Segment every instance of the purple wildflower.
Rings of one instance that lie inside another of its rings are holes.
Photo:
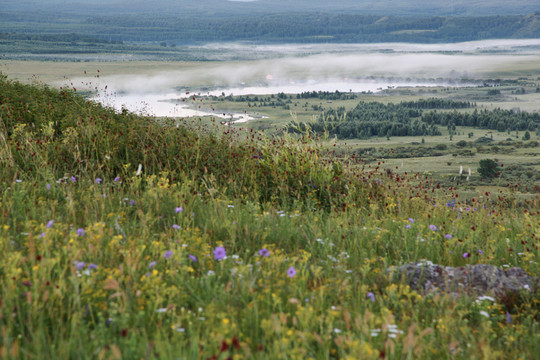
[[[54,223],[54,220],[51,220],[47,223],[46,228],[51,228]]]
[[[478,249],[478,253],[481,255],[483,255],[484,254],[482,250]]]
[[[461,256],[464,258],[466,258],[470,257],[470,253],[466,252]]]
[[[131,200],[130,202],[130,206],[134,206],[135,204],[135,200]]]
[[[175,210],[176,213],[179,213],[184,211],[183,207],[176,207]]]
[[[78,228],[77,230],[77,234],[80,238],[81,237],[85,235],[85,231],[84,228]]]
[[[117,182],[118,182],[122,179],[119,177],[115,177],[114,181]]]
[[[51,190],[51,186],[50,183],[47,183],[46,185],[46,189],[49,190]]]
[[[178,230],[182,227],[178,226],[180,225],[174,224],[172,226],[173,229]]]
[[[75,182],[73,183],[77,182],[77,178],[75,176],[71,176],[71,178],[70,178],[72,182]]]
[[[198,261],[196,256],[195,256],[191,254],[188,255],[189,259],[190,259],[194,262],[197,262]]]
[[[258,255],[265,257],[269,257],[270,255],[270,251],[266,248],[262,248],[264,249],[260,249],[258,253],[260,254]]]
[[[372,303],[373,302],[377,301],[375,300],[375,296],[372,292],[368,292],[367,297],[371,299]]]
[[[97,269],[98,267],[96,264],[92,263],[88,265],[88,269],[93,270]]]
[[[292,266],[287,269],[287,275],[291,278],[292,278],[297,275],[297,270]]]
[[[407,219],[410,221],[408,222],[414,223],[415,221],[415,220],[411,218]]]
[[[450,234],[446,234],[445,237],[447,239],[451,239],[454,237]]]
[[[214,249],[214,259],[217,260],[221,260],[226,258],[226,251],[224,247],[220,246],[219,246]]]
[[[511,316],[509,312],[506,312],[506,319],[507,323],[511,323]]]
[[[407,224],[406,227],[406,229],[411,229],[411,225],[409,224]]]
[[[102,180],[102,179],[98,177],[98,178],[95,179],[95,183],[97,184],[101,184]]]
[[[157,263],[156,261],[152,261],[149,265],[148,268],[151,269],[155,267]]]
[[[85,267],[86,263],[84,262],[75,261],[74,264],[76,266],[77,270],[81,270]]]
[[[163,257],[167,259],[171,257],[172,257],[173,253],[171,250],[169,250],[165,252],[163,256]]]
[[[433,231],[437,231],[437,227],[435,225],[431,224],[430,226],[429,224],[429,229]]]

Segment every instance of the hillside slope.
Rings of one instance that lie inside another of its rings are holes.
[[[520,289],[498,294],[468,287],[430,293],[407,285],[407,279],[390,276],[392,267],[411,263],[413,269],[433,268],[433,277],[446,268],[432,265],[457,266],[462,277],[470,264],[489,264],[489,281],[493,282],[493,272],[518,276],[524,271],[534,277],[540,274],[538,197],[520,205],[510,196],[486,193],[470,201],[462,201],[456,188],[442,189],[425,174],[399,174],[334,154],[332,142],[317,140],[308,132],[297,137],[268,137],[252,131],[233,132],[228,126],[168,123],[105,109],[71,92],[24,85],[0,79],[0,326],[2,330],[0,357],[19,359],[284,359],[331,359],[536,358],[540,328],[540,290],[530,281]]]

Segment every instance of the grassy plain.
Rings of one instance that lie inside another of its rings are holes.
[[[537,193],[540,183],[540,147],[525,145],[521,138],[525,132],[506,132],[458,126],[454,135],[450,136],[447,129],[441,128],[442,136],[434,136],[374,137],[367,139],[336,140],[336,148],[345,153],[361,153],[366,160],[373,161],[384,160],[383,167],[399,173],[419,172],[429,174],[440,180],[448,186],[459,186],[471,189],[479,187],[481,193],[485,184],[479,181],[477,169],[480,159],[493,159],[514,169],[521,168],[513,174],[507,173],[491,185],[502,191],[508,191],[508,187],[519,183],[519,190],[524,193]],[[275,131],[284,127],[292,119],[309,123],[329,109],[341,107],[353,109],[359,101],[375,101],[385,103],[399,103],[403,101],[413,101],[427,97],[440,97],[461,100],[477,101],[477,109],[517,109],[536,112],[540,110],[540,91],[525,81],[527,94],[517,95],[512,93],[523,87],[521,85],[501,87],[502,95],[494,98],[485,96],[488,88],[435,89],[406,89],[386,91],[380,94],[359,94],[355,100],[336,100],[329,102],[322,99],[292,99],[288,109],[278,106],[261,106],[253,107],[253,103],[230,101],[209,102],[214,108],[230,112],[246,111],[263,115],[265,119],[238,124],[238,126]],[[467,174],[470,168],[472,175],[469,181],[460,181],[458,174],[461,166]],[[473,141],[483,137],[493,138],[493,143],[486,145],[477,144]],[[531,144],[540,139],[536,133],[531,132]],[[467,146],[463,147],[456,145],[461,141],[467,141]],[[470,112],[475,109],[465,109],[459,111]],[[323,111],[313,109],[323,107]]]
[[[87,74],[91,76],[99,75],[103,77],[115,75],[131,75],[136,76],[140,74],[148,74],[178,70],[180,68],[189,70],[201,67],[204,63],[196,62],[136,61],[87,61],[83,62],[67,61],[40,61],[26,60],[22,61],[4,60],[0,65],[3,73],[11,79],[19,81],[23,83],[31,83],[36,81],[52,85],[62,82],[66,79],[72,79],[84,77]]]

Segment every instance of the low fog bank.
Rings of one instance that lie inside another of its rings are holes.
[[[86,83],[92,83],[87,90],[100,89],[95,99],[105,99],[116,104],[124,100],[132,105],[137,98],[142,103],[148,103],[149,99],[164,100],[186,96],[185,91],[215,95],[236,95],[284,93],[300,93],[306,91],[334,91],[349,92],[375,91],[389,87],[408,86],[466,86],[478,84],[478,80],[504,72],[521,71],[525,69],[538,69],[540,62],[540,39],[530,40],[498,40],[452,44],[363,44],[341,45],[260,45],[230,44],[224,45],[210,44],[200,48],[196,51],[207,51],[211,54],[222,53],[234,53],[238,58],[242,58],[242,53],[249,51],[255,54],[268,54],[265,59],[187,63],[179,62],[165,71],[159,71],[159,61],[151,72],[123,75],[105,75],[97,79],[81,78],[72,80],[79,87],[84,88]],[[161,110],[159,116],[165,115]]]
[[[338,44],[254,44],[238,42],[234,43],[211,43],[200,46],[186,46],[190,51],[199,52],[208,60],[221,61],[228,61],[241,58],[248,59],[259,59],[271,57],[296,56],[301,56],[330,53],[338,54],[347,53],[372,53],[376,52],[389,53],[424,53],[429,52],[436,53],[447,52],[471,54],[490,52],[514,54],[540,54],[540,39],[496,39],[494,40],[474,41],[457,43],[437,44],[397,43]]]
[[[348,83],[383,82],[388,82],[388,85],[403,85],[429,82],[432,86],[443,85],[460,85],[462,79],[476,79],[503,69],[520,68],[525,61],[540,64],[540,56],[492,55],[452,55],[427,53],[429,54],[324,54],[301,57],[287,57],[269,60],[235,62],[203,63],[196,67],[186,67],[179,63],[177,69],[162,72],[158,70],[151,74],[110,75],[100,78],[100,84],[119,93],[129,92],[142,94],[157,93],[175,89],[191,89],[203,91],[232,87],[237,88],[254,86],[261,87],[276,87],[303,84]],[[89,81],[86,78],[74,79],[79,85]]]

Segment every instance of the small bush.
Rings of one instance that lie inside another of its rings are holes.
[[[497,164],[494,160],[490,159],[482,159],[484,160],[480,160],[479,164],[478,173],[484,178],[488,179],[493,178],[497,176],[497,169],[498,165]]]
[[[445,144],[439,144],[435,146],[435,149],[438,150],[445,150],[447,149],[447,145]]]

